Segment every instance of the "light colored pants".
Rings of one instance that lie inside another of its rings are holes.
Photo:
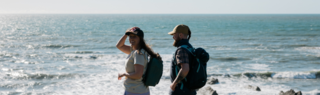
[[[140,94],[136,93],[132,93],[125,91],[124,95],[150,95],[150,92],[142,93]]]

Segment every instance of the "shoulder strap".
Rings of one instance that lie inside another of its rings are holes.
[[[190,53],[194,56],[195,56],[193,52],[194,50],[194,48],[192,48],[186,45],[181,45],[180,48],[184,48]]]
[[[143,55],[146,61],[147,61],[146,68],[146,72],[144,72],[142,77],[145,78],[146,76],[145,75],[147,72],[149,60],[148,59],[148,54],[147,52],[147,57],[144,51]],[[137,52],[137,51],[136,50],[136,52]]]
[[[148,54],[144,49],[143,55],[146,61],[147,60],[148,61]],[[132,55],[134,57],[135,57],[135,53],[137,53],[137,50],[135,50]],[[147,54],[147,55],[145,54],[146,52]],[[140,50],[140,52],[141,52],[141,51]]]
[[[196,57],[196,61],[198,61],[200,63],[200,61],[199,60],[193,52],[194,50],[195,49],[187,46],[188,45],[183,45],[181,46],[180,47],[180,48],[184,48],[188,50],[192,55]],[[197,69],[197,72],[199,72],[200,68],[200,64],[199,65]]]
[[[149,55],[145,50],[143,54],[145,59],[145,61],[146,59],[148,64],[148,54]],[[147,55],[145,54],[146,52],[147,54]]]
[[[177,66],[176,57],[175,57],[177,53],[177,49],[174,55],[174,63],[176,64],[175,69],[176,76],[177,76],[180,69],[178,65]],[[184,48],[185,49],[193,55],[194,55],[192,51],[195,49],[188,47],[190,46],[184,45],[183,45],[178,48]],[[182,81],[180,82],[181,84],[180,89],[183,90],[184,85]],[[187,81],[187,78],[184,78],[185,81]]]

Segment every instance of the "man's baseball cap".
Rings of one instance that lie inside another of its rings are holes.
[[[174,35],[172,34],[178,33],[189,34],[189,27],[187,25],[182,24],[178,25],[173,29],[174,30],[168,33],[170,35]]]
[[[142,30],[138,27],[131,27],[133,28],[129,28],[126,32],[125,34],[127,35],[134,34],[142,38],[144,37],[144,34]]]

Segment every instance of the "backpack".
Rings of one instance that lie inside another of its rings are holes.
[[[206,84],[207,78],[207,71],[206,69],[207,63],[209,59],[209,55],[203,48],[199,48],[195,49],[186,45],[181,45],[183,46],[178,47],[186,50],[190,53],[188,54],[193,56],[189,56],[189,72],[188,74],[182,83],[180,89],[184,89],[183,88],[184,83],[186,87],[190,89],[198,89],[202,87]],[[179,68],[180,67],[176,66],[176,75],[178,74]]]
[[[147,68],[145,73],[142,77],[144,78],[142,80],[144,84],[146,87],[150,86],[154,86],[159,83],[160,80],[163,72],[163,61],[161,59],[150,57],[150,61],[147,64]]]

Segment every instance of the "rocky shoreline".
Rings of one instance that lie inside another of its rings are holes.
[[[217,91],[213,89],[209,86],[205,86],[205,87],[200,88],[202,89],[197,90],[198,95],[218,95]],[[302,95],[302,92],[300,91],[296,92],[292,89],[289,89],[291,90],[285,92],[281,91],[280,90],[279,95]],[[212,77],[211,78],[207,80],[207,84],[211,85],[218,84],[219,82],[219,80]],[[246,86],[243,88],[250,89],[253,91],[263,91],[259,88],[261,87],[249,85],[247,86]],[[320,95],[320,93],[316,94],[319,95]]]

